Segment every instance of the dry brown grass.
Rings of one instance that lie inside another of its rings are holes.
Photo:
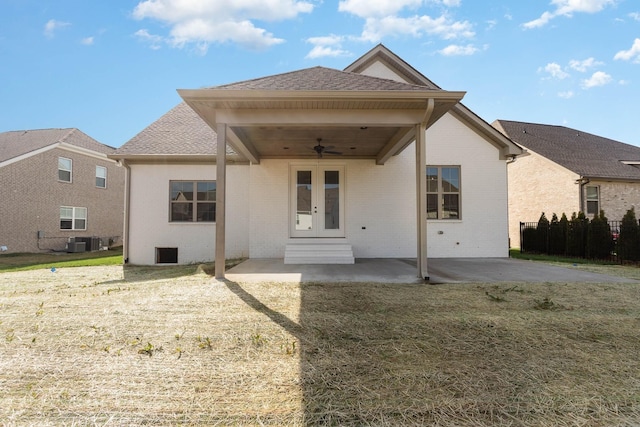
[[[190,268],[161,269],[153,268],[84,267],[65,269],[0,274],[0,424],[7,425],[373,425],[504,426],[599,426],[640,425],[640,284],[482,284],[446,285],[245,283],[219,282]]]

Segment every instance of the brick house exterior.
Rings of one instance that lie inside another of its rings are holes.
[[[555,212],[559,218],[564,212],[569,219],[574,212],[584,212],[590,219],[602,209],[609,220],[621,220],[630,207],[640,208],[640,147],[627,144],[566,127],[502,120],[498,120],[491,124],[526,150],[524,154],[508,165],[509,205],[509,234],[511,247],[520,247],[519,222],[537,222],[543,211],[549,220]]]
[[[0,244],[4,252],[64,251],[69,237],[100,237],[105,245],[121,245],[122,239],[125,170],[107,156],[115,149],[98,142],[77,129],[69,128],[4,132],[0,134],[0,228]]]
[[[224,257],[282,258],[284,263],[353,263],[355,258],[417,258],[418,277],[427,277],[426,256],[433,257],[508,257],[506,161],[522,152],[519,147],[459,102],[464,92],[446,92],[380,44],[342,71],[317,67],[200,90],[178,90],[184,100],[109,156],[124,163],[128,171],[124,245],[125,261],[134,264],[190,263],[215,260],[216,277],[224,277]]]

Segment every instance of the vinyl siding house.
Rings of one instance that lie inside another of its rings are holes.
[[[284,263],[353,263],[358,258],[417,258],[417,277],[428,277],[427,257],[508,257],[506,161],[522,152],[518,146],[459,103],[465,93],[444,91],[381,44],[341,71],[317,67],[205,89],[178,90],[183,101],[109,156],[123,162],[128,171],[125,229],[125,261],[135,264],[190,263],[215,260],[217,277],[224,277],[224,258],[282,258]]]
[[[509,227],[512,247],[520,247],[519,222],[537,222],[543,211],[549,220],[554,212],[560,217],[563,212],[569,217],[572,213],[583,211],[590,219],[602,209],[609,220],[621,220],[629,208],[640,208],[640,147],[627,144],[566,127],[501,120],[496,120],[493,125],[527,151],[508,167],[509,187]]]
[[[33,252],[54,250],[59,251],[65,250],[69,237],[100,237],[104,245],[122,243],[125,171],[113,160],[106,157],[116,149],[100,143],[76,128],[59,129],[27,130],[0,133],[0,231],[0,245],[4,252]]]

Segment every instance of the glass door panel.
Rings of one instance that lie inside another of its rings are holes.
[[[292,180],[291,195],[291,210],[292,216],[291,237],[344,237],[344,166],[300,165],[292,166],[291,175]]]
[[[295,230],[299,231],[306,230],[313,230],[312,196],[312,191],[313,187],[311,170],[298,170],[296,174],[296,207]]]
[[[324,230],[335,230],[340,228],[340,177],[339,171],[333,170],[324,170],[324,219]]]

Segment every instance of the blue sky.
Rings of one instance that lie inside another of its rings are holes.
[[[500,119],[562,125],[640,146],[640,3],[636,0],[363,0],[318,1],[312,0],[0,0],[0,131],[49,128],[76,127],[101,142],[117,148],[181,101],[175,90],[218,85],[320,65],[342,70],[380,42],[444,89],[467,91],[463,103],[486,121]]]

